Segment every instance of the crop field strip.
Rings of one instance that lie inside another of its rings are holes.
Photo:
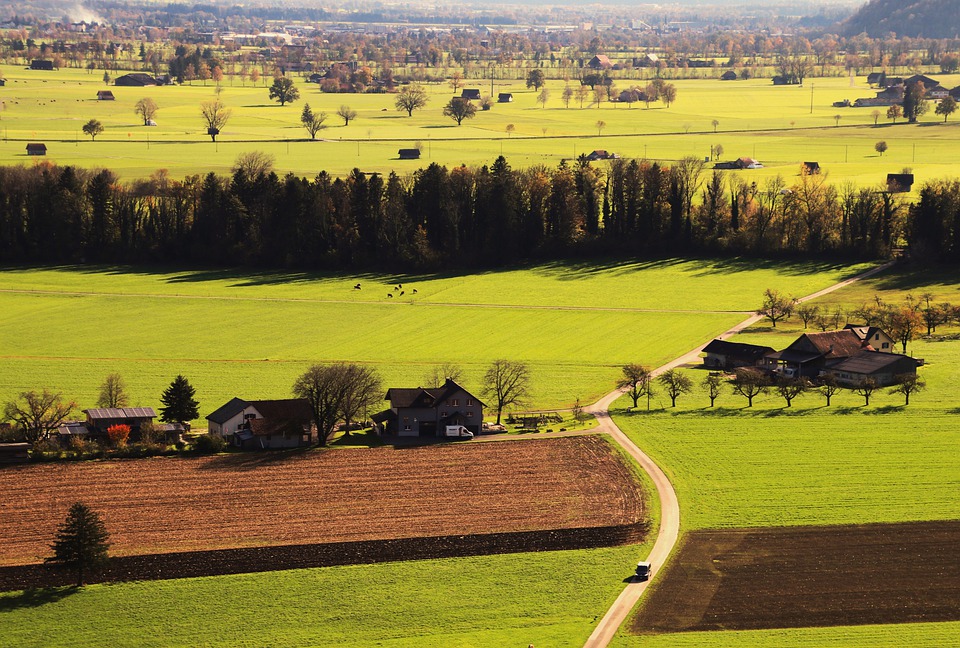
[[[205,458],[98,461],[10,467],[0,471],[0,489],[22,495],[4,505],[0,565],[25,564],[38,561],[47,553],[49,538],[70,502],[83,501],[103,514],[112,535],[112,554],[123,555],[228,548],[598,526],[633,523],[643,518],[643,501],[630,469],[606,441],[593,435],[573,438],[400,449],[378,449],[256,455],[229,455]]]
[[[956,559],[956,547],[960,539],[960,521],[845,526],[777,528],[689,532],[662,579],[631,624],[633,633],[662,633],[711,630],[734,630],[954,621],[960,620],[960,563]]]

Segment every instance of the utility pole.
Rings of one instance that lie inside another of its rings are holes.
[[[810,85],[811,87],[811,91],[810,110],[810,114],[813,114],[814,102],[814,84],[812,81]]]

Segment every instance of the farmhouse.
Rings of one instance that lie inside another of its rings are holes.
[[[420,158],[420,150],[416,148],[406,148],[404,149],[399,149],[398,153],[399,159],[404,160],[416,160]]]
[[[892,85],[888,82],[884,89],[876,94],[876,98],[859,98],[853,103],[854,107],[889,106],[902,103],[905,89],[903,84]]]
[[[291,399],[248,401],[235,397],[206,417],[208,424],[208,433],[223,437],[238,447],[252,449],[294,448],[309,445],[313,438],[315,427],[309,402],[305,399]]]
[[[513,102],[513,93],[498,93],[498,103],[508,103]]]
[[[818,333],[805,333],[782,351],[766,354],[764,361],[770,368],[797,377],[815,378],[825,369],[856,355],[865,349],[873,350],[869,343],[851,329]]]
[[[891,336],[878,327],[870,326],[861,326],[848,324],[843,328],[853,331],[859,338],[863,342],[870,345],[873,349],[880,352],[895,353],[895,342]]]
[[[728,70],[721,75],[720,80],[727,81],[737,80],[737,73],[732,70]]]
[[[892,173],[887,175],[886,183],[887,185],[887,190],[891,193],[903,193],[911,191],[914,180],[914,175],[911,173]]]
[[[153,77],[144,73],[131,73],[118,77],[115,81],[115,86],[142,87],[157,85],[157,80]]]
[[[940,86],[940,82],[932,78],[925,75],[916,74],[904,80],[904,85],[910,85],[916,83],[922,83],[927,91],[931,90],[933,88]]]
[[[763,362],[765,355],[776,352],[772,347],[742,343],[731,342],[724,340],[714,339],[703,348],[705,355],[703,361],[706,368],[732,369],[740,367],[758,366]]]
[[[54,70],[53,61],[36,59],[31,61],[30,68],[32,70],[36,70],[50,71]]]
[[[596,70],[607,69],[611,68],[613,65],[611,61],[607,55],[595,55],[588,63],[588,67]]]
[[[116,99],[111,91],[107,90],[105,91],[97,91],[97,100],[102,101],[112,101]]]
[[[448,378],[443,385],[435,388],[390,388],[384,399],[390,401],[390,408],[376,414],[372,418],[377,433],[404,436],[422,436],[427,437],[442,436],[446,425],[462,425],[475,434],[479,434],[482,426],[484,404],[477,398],[453,380]]]
[[[464,89],[461,94],[461,98],[469,100],[480,100],[481,98],[480,89]]]
[[[108,428],[114,425],[129,425],[133,437],[139,434],[141,426],[145,424],[151,424],[157,415],[151,407],[133,407],[131,408],[93,408],[83,411],[87,416],[85,426],[91,436],[106,437]]]
[[[590,161],[594,161],[612,159],[619,159],[620,155],[616,153],[609,152],[605,150],[597,149],[586,155],[586,159]]]
[[[919,362],[913,358],[905,355],[868,350],[863,350],[853,356],[825,369],[824,374],[834,376],[838,384],[851,387],[855,387],[868,378],[872,379],[879,387],[894,385],[899,381],[899,376],[906,375],[915,375]]]
[[[886,72],[874,72],[867,75],[867,84],[871,86],[886,87]]]
[[[46,155],[47,151],[47,146],[43,143],[28,143],[26,146],[26,154],[29,156],[42,156]]]

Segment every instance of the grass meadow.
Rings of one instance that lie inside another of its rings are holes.
[[[393,94],[323,94],[316,85],[298,81],[301,100],[282,107],[268,100],[266,86],[224,85],[220,97],[234,114],[216,144],[211,142],[199,117],[199,103],[216,98],[214,83],[148,88],[111,87],[117,101],[96,101],[96,91],[106,88],[100,75],[70,68],[49,73],[4,65],[7,84],[0,92],[5,109],[0,112],[0,164],[33,163],[24,150],[26,141],[46,141],[49,161],[91,167],[108,166],[125,180],[146,177],[158,169],[168,169],[174,178],[207,171],[228,172],[238,154],[258,149],[276,157],[276,170],[310,177],[321,170],[343,176],[356,167],[369,172],[408,174],[432,161],[450,166],[490,164],[501,153],[517,168],[541,164],[550,166],[594,149],[608,149],[624,156],[669,161],[689,155],[708,157],[712,146],[722,145],[727,159],[748,155],[763,161],[766,169],[744,172],[759,180],[773,175],[796,176],[801,161],[816,159],[835,181],[850,181],[867,186],[883,182],[886,173],[912,167],[919,182],[953,174],[960,159],[960,117],[946,124],[931,112],[918,125],[894,124],[883,118],[874,126],[873,108],[833,108],[833,101],[874,96],[862,76],[852,86],[847,78],[814,79],[803,87],[773,87],[769,79],[723,82],[713,79],[677,80],[678,100],[670,106],[602,102],[599,108],[573,100],[568,109],[561,100],[563,81],[548,82],[551,98],[544,107],[537,103],[537,93],[520,82],[499,82],[494,92],[512,92],[516,101],[496,106],[459,126],[442,115],[442,107],[453,94],[446,84],[429,85],[429,105],[410,117],[395,110]],[[320,141],[310,142],[298,119],[304,103],[330,115]],[[134,103],[148,95],[160,105],[156,127],[143,127],[134,113]],[[92,117],[102,122],[107,130],[92,143],[79,129]],[[420,161],[399,161],[396,150],[421,142],[424,156]],[[334,114],[343,103],[358,111],[358,118],[347,126]],[[934,75],[946,88],[960,84],[960,75]],[[886,140],[890,148],[882,158],[873,150],[877,140]],[[471,85],[490,91],[482,81]]]
[[[161,391],[178,372],[186,375],[197,388],[202,417],[233,396],[252,398],[286,398],[296,376],[312,362],[355,361],[376,365],[387,386],[420,384],[435,364],[454,363],[464,367],[467,388],[477,389],[488,362],[500,356],[528,362],[534,379],[531,406],[546,409],[569,407],[578,397],[585,404],[611,389],[623,364],[640,361],[654,366],[686,351],[742,319],[766,287],[778,285],[803,295],[862,270],[865,266],[670,259],[650,262],[613,262],[593,265],[555,264],[471,275],[408,276],[306,274],[278,272],[184,271],[78,267],[0,270],[0,341],[0,400],[10,399],[22,390],[50,388],[86,407],[93,406],[102,377],[117,370],[125,377],[134,404],[156,405]],[[402,282],[405,296],[391,288]]]

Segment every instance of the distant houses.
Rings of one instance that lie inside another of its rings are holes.
[[[597,54],[587,64],[591,69],[598,70],[605,70],[613,67],[613,63],[607,55]]]
[[[112,91],[107,90],[97,91],[97,101],[114,101],[115,97]]]
[[[771,375],[817,380],[829,374],[842,386],[856,387],[866,378],[870,378],[880,387],[896,384],[902,375],[915,374],[922,361],[895,352],[895,341],[882,329],[872,326],[847,325],[844,329],[832,331],[804,333],[781,351],[764,346],[715,339],[704,347],[703,368],[729,371],[742,367],[755,367]]]
[[[595,161],[613,159],[618,159],[621,157],[619,154],[607,151],[607,150],[598,149],[593,151],[586,155],[586,159],[590,161]]]
[[[469,100],[481,100],[481,94],[479,89],[464,89],[461,94],[461,98]]]

